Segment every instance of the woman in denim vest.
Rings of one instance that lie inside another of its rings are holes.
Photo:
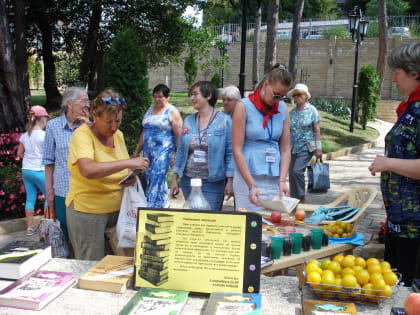
[[[288,91],[291,81],[291,76],[284,66],[274,65],[265,75],[253,94],[237,103],[233,117],[232,137],[233,153],[237,169],[234,173],[233,185],[236,204],[236,209],[245,208],[249,211],[255,211],[261,209],[258,203],[262,200],[270,200],[279,195],[289,195],[289,189],[286,182],[286,178],[290,162],[290,141],[289,114],[285,103],[280,101]]]
[[[178,190],[177,178],[180,177],[180,183],[185,198],[188,197],[191,189],[190,182],[191,178],[202,178],[202,190],[205,197],[211,206],[211,210],[221,210],[224,194],[229,197],[233,195],[232,185],[233,167],[233,162],[231,138],[231,121],[230,117],[214,108],[217,101],[217,91],[214,85],[207,81],[199,81],[193,85],[190,91],[190,99],[197,113],[187,116],[184,121],[173,170],[173,178],[170,192],[172,197]]]
[[[402,274],[402,279],[406,286],[411,286],[413,278],[420,278],[420,43],[410,43],[393,49],[388,59],[388,64],[392,71],[392,82],[395,82],[400,93],[409,96],[408,100],[400,104],[397,109],[398,120],[385,137],[385,156],[378,155],[369,167],[371,175],[381,171],[381,189],[387,216],[387,224],[384,259],[388,262]]]

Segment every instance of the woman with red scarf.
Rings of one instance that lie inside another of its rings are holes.
[[[289,114],[285,103],[281,100],[288,91],[291,83],[291,75],[283,66],[276,64],[266,73],[253,94],[237,103],[232,121],[232,142],[233,152],[236,168],[234,172],[233,185],[236,209],[243,208],[253,212],[262,208],[258,203],[262,200],[270,200],[279,195],[289,195],[289,189],[286,182],[286,178],[290,162],[290,141]]]
[[[410,43],[393,49],[388,59],[388,64],[392,69],[392,82],[395,82],[400,93],[409,96],[408,101],[401,103],[397,109],[398,120],[385,138],[385,155],[376,157],[374,161],[368,168],[373,176],[377,172],[381,172],[381,188],[387,215],[387,221],[384,259],[389,262],[402,274],[405,285],[411,286],[413,278],[420,278],[420,43]]]

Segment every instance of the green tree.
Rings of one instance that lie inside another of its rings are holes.
[[[30,72],[32,81],[35,86],[38,91],[40,83],[41,82],[42,74],[42,66],[39,60],[39,58],[35,57]]]
[[[184,71],[185,79],[187,83],[188,87],[188,89],[191,87],[195,80],[197,76],[197,66],[195,60],[195,55],[193,51],[190,51],[189,55],[186,57],[184,65]]]
[[[102,88],[112,88],[126,99],[126,107],[120,128],[124,134],[127,147],[131,153],[136,145],[142,129],[142,119],[147,109],[151,104],[151,97],[148,88],[148,65],[145,57],[141,49],[140,39],[136,34],[135,30],[131,28],[127,28],[116,35],[112,41],[111,46],[106,53],[104,57],[104,68],[102,82],[101,81]]]
[[[215,73],[214,73],[210,81],[212,83],[213,83],[216,88],[220,88],[222,87],[221,84],[221,78],[218,72],[217,72]]]
[[[330,37],[328,36],[337,36],[337,38],[344,39],[349,37],[350,35],[343,25],[334,25],[336,26],[332,26],[322,32],[322,36],[327,39]]]
[[[386,3],[387,15],[390,16],[396,16],[403,15],[407,14],[410,6],[406,1],[400,0],[387,0]],[[377,16],[377,1],[371,1],[367,4],[365,14],[367,16]]]
[[[379,84],[379,78],[374,66],[370,65],[363,65],[360,69],[359,75],[357,95],[357,99],[358,107],[362,109],[361,122],[363,129],[366,129],[367,122],[374,119],[375,117],[377,102],[379,98],[378,90]]]

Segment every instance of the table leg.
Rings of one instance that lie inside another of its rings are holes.
[[[301,288],[303,286],[304,282],[303,265],[304,264],[300,264],[296,266],[296,276],[298,277],[299,281],[299,288]]]

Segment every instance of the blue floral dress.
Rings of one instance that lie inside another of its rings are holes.
[[[156,115],[151,114],[154,106],[149,108],[142,122],[144,130],[143,137],[143,156],[148,158],[150,161],[149,167],[145,173],[147,181],[146,198],[148,207],[159,208],[169,208],[168,189],[166,179],[170,164],[176,145],[176,138],[172,131],[172,126],[169,120],[169,114],[175,107],[171,105],[163,113]]]

